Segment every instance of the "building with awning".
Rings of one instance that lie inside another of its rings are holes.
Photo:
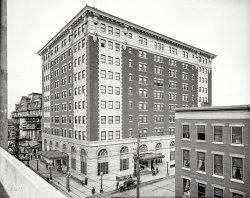
[[[50,150],[48,151],[40,151],[38,152],[38,156],[44,157],[44,158],[52,160],[63,159],[67,159],[68,155],[68,154],[65,153],[57,150]]]
[[[140,154],[140,163],[142,161],[146,161],[158,159],[161,159],[165,157],[166,156],[161,153],[147,153],[145,154]]]

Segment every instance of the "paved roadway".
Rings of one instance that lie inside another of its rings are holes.
[[[169,179],[166,178],[152,183],[153,182],[149,182],[145,184],[143,184],[140,188],[140,196],[141,198],[145,197],[150,198],[174,198],[175,196],[175,178],[173,177]],[[120,193],[116,193],[107,195],[108,194],[104,195],[111,198],[126,197],[136,197],[136,189],[131,189],[133,190],[128,190]]]

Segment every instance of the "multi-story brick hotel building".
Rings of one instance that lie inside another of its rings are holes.
[[[175,139],[176,163],[175,188],[176,197],[196,197],[201,198],[205,197],[226,198],[246,198],[250,196],[249,185],[250,187],[250,166],[249,162],[250,156],[250,139],[249,137],[250,105],[240,105],[238,106],[228,106],[189,108],[176,109],[176,135]]]
[[[175,115],[174,108],[179,107],[200,106],[203,101],[211,105],[211,82],[213,54],[165,36],[91,7],[86,6],[49,41],[38,53],[42,59],[43,91],[43,121],[42,128],[43,149],[56,149],[68,153],[70,157],[70,167],[78,172],[90,176],[97,176],[102,172],[107,174],[112,172],[121,175],[131,174],[134,170],[134,163],[133,158],[136,151],[136,139],[139,121],[141,135],[147,138],[141,140],[140,150],[143,155],[139,162],[145,165],[146,169],[152,166],[166,167],[166,161],[170,161],[170,165],[174,165],[174,149],[173,145],[175,129]]]

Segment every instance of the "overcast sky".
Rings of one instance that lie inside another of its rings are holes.
[[[202,49],[218,55],[213,61],[213,74],[212,101],[213,105],[225,105],[250,104],[250,12],[250,0],[95,0],[95,7],[98,9],[165,35]],[[34,92],[42,92],[42,80],[41,59],[36,53],[67,23],[87,4],[93,6],[94,0],[8,0],[8,100],[8,113],[14,110],[15,104],[19,102],[22,96]]]

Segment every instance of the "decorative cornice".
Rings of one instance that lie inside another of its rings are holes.
[[[44,47],[37,52],[38,55],[42,55],[46,52],[46,48],[47,46],[51,46],[59,40],[68,32],[68,28],[71,26],[72,28],[77,24],[84,18],[83,16],[91,15],[100,18],[109,22],[118,24],[122,27],[126,27],[127,29],[134,30],[149,36],[153,37],[162,41],[173,45],[193,52],[194,53],[199,53],[199,54],[207,57],[212,59],[216,57],[216,55],[206,51],[200,49],[190,45],[174,39],[161,34],[148,29],[135,24],[117,17],[99,10],[90,6],[86,5],[77,15],[58,32]]]

